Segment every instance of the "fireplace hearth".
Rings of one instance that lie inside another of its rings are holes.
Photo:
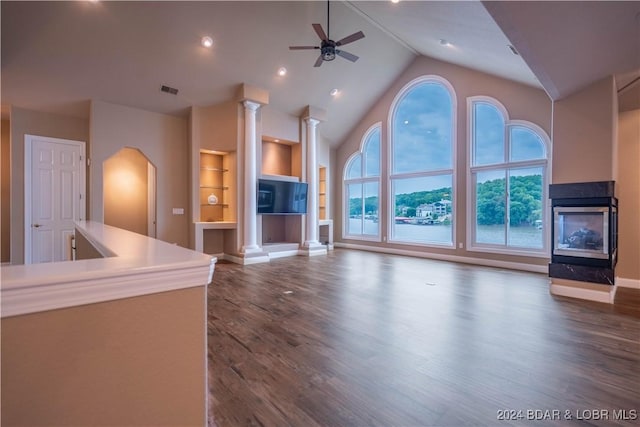
[[[551,201],[553,222],[551,231],[553,244],[551,262],[549,266],[549,277],[612,285],[615,279],[614,270],[617,259],[617,200],[614,196],[614,181],[609,181],[563,184],[553,184],[548,188]]]

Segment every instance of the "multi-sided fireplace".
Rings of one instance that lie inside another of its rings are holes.
[[[566,184],[552,184],[549,188],[549,195],[551,199],[553,220],[552,229],[552,240],[553,244],[551,262],[549,266],[549,277],[614,285],[614,270],[617,259],[617,200],[614,196],[614,181],[597,182]]]

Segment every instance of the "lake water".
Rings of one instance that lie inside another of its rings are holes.
[[[452,226],[443,224],[433,225],[394,224],[394,235],[393,240],[400,240],[412,242],[448,244],[452,244]],[[512,227],[509,234],[509,244],[513,246],[532,248],[542,248],[543,244],[543,230],[532,226],[522,226],[518,227]],[[477,242],[488,244],[504,244],[504,226],[500,225],[494,225],[490,226],[477,226]],[[377,234],[379,223],[376,223],[372,220],[365,220],[364,223],[365,234]],[[350,230],[354,230],[359,229],[360,219],[349,219]]]

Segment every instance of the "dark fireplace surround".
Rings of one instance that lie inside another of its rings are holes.
[[[614,285],[615,277],[614,271],[617,260],[617,243],[618,203],[614,195],[614,181],[559,184],[550,184],[549,189],[549,196],[551,200],[552,236],[552,253],[548,277],[610,285]]]

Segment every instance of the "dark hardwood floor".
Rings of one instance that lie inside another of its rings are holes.
[[[640,311],[632,309],[619,311],[615,306],[553,297],[549,293],[546,275],[356,251],[334,250],[326,256],[285,258],[266,264],[243,266],[219,263],[208,292],[209,376],[211,426],[394,426],[637,425],[640,414]]]

